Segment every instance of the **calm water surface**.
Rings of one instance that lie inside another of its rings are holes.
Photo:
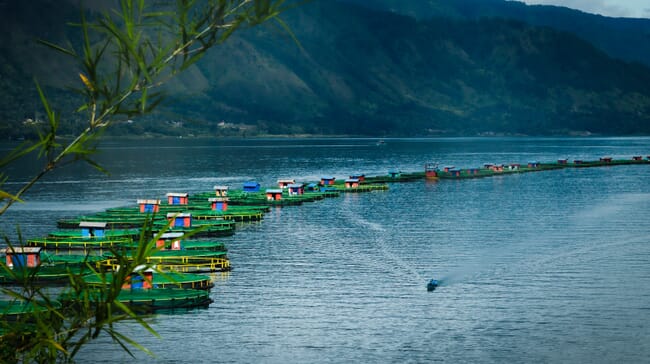
[[[157,316],[150,321],[162,338],[156,338],[131,325],[123,329],[157,354],[155,360],[137,352],[138,361],[166,363],[191,362],[271,363],[478,362],[510,363],[551,362],[646,362],[650,354],[650,206],[650,166],[619,166],[606,168],[570,169],[473,180],[391,184],[389,191],[356,194],[270,211],[262,223],[240,225],[235,236],[225,239],[234,271],[216,275],[210,308]],[[292,178],[309,183],[326,174],[344,178],[351,174],[383,175],[391,168],[418,172],[428,160],[462,168],[491,163],[554,161],[560,158],[593,160],[605,155],[628,160],[633,155],[650,155],[650,138],[388,139],[383,147],[368,139],[337,139],[104,142],[99,160],[112,173],[107,176],[81,165],[66,169],[47,178],[27,196],[27,204],[14,207],[2,221],[1,228],[14,236],[14,223],[19,223],[25,237],[38,237],[54,229],[56,219],[133,203],[137,198],[161,198],[165,193],[210,191],[215,184],[226,184],[238,189],[244,181],[254,179],[265,185],[274,185],[277,179]],[[87,347],[77,358],[82,363],[125,363],[133,360],[105,339]],[[439,277],[445,284],[433,293],[425,291],[426,280]],[[29,171],[29,162],[9,172],[20,182]]]

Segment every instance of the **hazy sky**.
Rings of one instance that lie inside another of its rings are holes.
[[[543,4],[563,6],[580,10],[591,13],[614,17],[637,17],[650,18],[650,0],[520,0],[529,4]]]

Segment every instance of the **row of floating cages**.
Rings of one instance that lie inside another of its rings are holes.
[[[465,171],[470,175],[474,175],[479,173],[479,168],[458,169],[453,166],[445,166],[440,170],[437,163],[427,163],[425,166],[425,177],[430,178],[437,178],[440,171],[446,172],[454,176],[460,176],[461,171]],[[483,168],[494,172],[511,171],[521,170],[521,163],[500,164],[490,163],[484,163]],[[538,161],[529,161],[526,165],[527,168],[532,169],[536,169],[541,167],[541,163]],[[633,161],[641,162],[646,160],[650,162],[650,155],[645,158],[639,154],[631,157]],[[608,156],[599,158],[598,163],[613,163],[613,158]],[[557,164],[562,165],[569,165],[569,159],[567,158],[557,159]],[[572,164],[578,165],[592,162],[588,162],[581,159],[575,159]]]
[[[589,163],[605,163],[605,164],[614,162],[613,157],[609,156],[600,157],[598,161],[588,161],[581,159],[575,159],[572,164],[579,165]],[[631,157],[631,160],[637,162],[650,161],[650,154],[645,158],[641,155],[635,155]],[[557,164],[561,164],[565,165],[569,163],[568,157],[564,159],[559,159]]]
[[[108,225],[108,222],[81,221],[79,224],[82,238],[105,238]],[[166,217],[172,227],[192,227],[192,213],[167,213]],[[222,204],[221,208],[225,211],[227,208],[227,200],[218,201],[218,198],[214,198],[212,204]]]
[[[318,186],[329,186],[334,185],[336,181],[336,177],[330,176],[322,176],[318,184],[312,183],[306,184],[302,183],[298,183],[293,179],[278,179],[278,188],[289,191],[289,195],[301,195],[306,191],[311,192],[315,192],[319,190]],[[212,210],[226,211],[227,207],[229,186],[221,185],[215,185],[214,188],[216,199],[208,199],[212,204]],[[137,202],[140,212],[145,213],[152,213],[159,212],[159,207],[162,200],[154,199],[139,199]],[[166,194],[168,205],[187,205],[189,202],[189,193],[177,193],[171,192]],[[365,174],[354,174],[344,181],[346,188],[352,188],[357,187],[365,181]],[[261,184],[255,181],[248,181],[243,183],[242,188],[242,192],[261,192]],[[392,170],[387,173],[392,178],[399,178],[402,172]],[[267,194],[274,194],[272,190],[266,189]]]
[[[156,213],[160,212],[160,200],[150,199],[138,199],[137,202],[138,208],[141,213]],[[215,197],[207,199],[210,204],[210,209],[217,211],[227,211],[228,207],[229,197]],[[177,201],[185,201],[181,203],[173,202],[175,203],[169,203],[169,205],[187,205],[187,199]]]
[[[279,189],[288,191],[290,196],[301,195],[306,191],[311,192],[319,191],[319,186],[331,186],[335,184],[337,178],[333,176],[322,176],[318,184],[312,183],[308,184],[296,183],[295,179],[281,179],[277,181]],[[216,198],[209,199],[212,210],[221,211],[226,211],[228,207],[228,194],[229,186],[217,185],[214,188]],[[512,171],[520,170],[521,163],[502,164],[486,163],[483,167],[488,170],[495,172]],[[189,200],[189,193],[168,193],[166,196],[168,205],[187,205]],[[147,212],[151,213],[159,211],[160,200],[150,199],[137,200],[141,212]],[[457,169],[453,166],[446,166],[441,170],[454,176],[460,176],[462,170],[470,175],[479,175],[480,168]],[[345,188],[356,188],[365,181],[366,176],[362,174],[354,174],[344,181]],[[437,163],[426,163],[425,168],[425,178],[437,178],[440,171]],[[243,192],[261,192],[260,182],[248,181],[243,183]],[[268,189],[265,191],[267,200],[281,200],[281,194],[275,189]],[[387,173],[389,178],[397,178],[401,177],[401,171],[391,170]],[[533,169],[540,168],[540,161],[528,161],[526,166]],[[612,157],[605,156],[599,159],[599,163],[612,163]],[[558,165],[568,165],[569,161],[567,158],[557,160]],[[634,155],[631,160],[638,161],[644,161],[643,155]],[[572,161],[576,165],[588,163],[580,159]],[[650,156],[646,156],[647,160],[650,160]]]

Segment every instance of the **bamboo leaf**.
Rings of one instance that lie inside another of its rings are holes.
[[[142,91],[140,101],[140,110],[143,114],[146,111],[147,95],[148,88],[144,88]]]
[[[40,99],[42,104],[49,119],[52,114],[53,116],[53,112],[45,95],[37,80],[34,80]]]
[[[90,91],[94,91],[94,87],[93,85],[88,78],[83,73],[79,73],[79,76],[84,84]]]
[[[145,347],[137,343],[137,342],[130,338],[118,332],[113,331],[114,336],[112,337],[118,338],[121,342],[125,342],[150,356],[155,358],[156,357],[154,353]],[[129,350],[125,348],[125,350],[127,350],[128,351]]]
[[[84,157],[83,160],[97,170],[102,173],[108,175],[111,173],[96,162],[90,159]]]
[[[9,153],[0,160],[0,168],[2,168],[29,154],[40,147],[38,143],[31,144],[33,143],[27,141],[20,144],[9,152]]]
[[[17,202],[25,202],[22,200],[18,197],[7,192],[0,190],[0,199],[10,199]]]
[[[45,40],[39,39],[38,38],[37,42],[43,45],[55,50],[56,51],[67,55],[76,58],[77,56],[76,52],[72,49],[68,49],[58,45]]]

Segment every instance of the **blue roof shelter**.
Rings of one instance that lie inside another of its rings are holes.
[[[243,184],[243,191],[246,192],[259,192],[260,190],[261,185],[257,182],[253,181],[248,181]]]

